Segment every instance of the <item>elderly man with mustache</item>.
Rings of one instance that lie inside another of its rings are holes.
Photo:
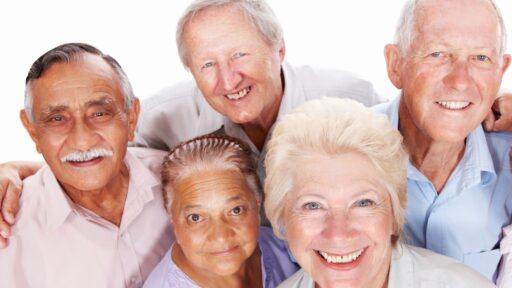
[[[158,170],[164,155],[161,151],[143,149],[135,150],[127,149],[128,140],[132,140],[139,112],[139,101],[134,96],[128,79],[116,60],[93,47],[85,44],[72,43],[59,46],[42,55],[32,66],[26,79],[25,108],[19,113],[23,124],[46,161],[46,165],[34,175],[24,181],[17,223],[13,226],[9,247],[0,251],[0,287],[140,287],[149,274],[168,249],[173,240],[173,235],[164,209]]]

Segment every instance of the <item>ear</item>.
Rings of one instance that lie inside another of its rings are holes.
[[[129,141],[131,141],[134,139],[134,135],[137,124],[140,111],[140,103],[138,98],[135,98],[128,112],[128,117],[129,137]]]
[[[401,72],[400,68],[401,60],[401,54],[398,46],[393,44],[389,44],[384,47],[384,52],[386,63],[388,76],[393,85],[398,89],[402,89]]]
[[[41,153],[41,151],[38,144],[38,140],[36,130],[34,124],[30,121],[26,111],[22,109],[19,114],[20,119],[23,125],[36,146],[37,153]]]
[[[286,52],[285,44],[284,39],[283,40],[282,39],[279,47],[279,50],[278,50],[281,62],[285,61],[284,60],[284,59]]]
[[[503,57],[502,62],[503,60],[502,68],[501,66],[502,72],[501,70],[502,75],[503,77],[503,75],[506,71],[508,68],[510,64],[511,59],[511,55],[509,54],[505,54]]]

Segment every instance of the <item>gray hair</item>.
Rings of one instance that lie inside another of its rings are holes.
[[[163,196],[166,209],[170,214],[173,199],[176,188],[176,184],[181,180],[190,175],[197,172],[218,169],[234,170],[244,176],[250,189],[251,189],[258,201],[262,199],[262,189],[257,175],[255,162],[252,157],[250,148],[242,141],[229,136],[213,134],[194,138],[175,147],[164,161],[161,172],[163,189]]]
[[[408,0],[404,6],[395,32],[395,43],[399,48],[402,55],[406,55],[411,44],[412,44],[415,21],[416,14],[419,4],[420,0]],[[498,27],[498,38],[500,42],[498,43],[499,53],[500,59],[506,51],[507,39],[507,33],[503,18],[500,10],[493,0],[489,0],[489,2],[497,13]]]
[[[187,61],[187,52],[183,41],[185,27],[197,14],[210,8],[232,6],[237,8],[242,12],[255,27],[266,42],[274,47],[279,47],[283,38],[283,34],[281,26],[275,14],[267,3],[262,0],[195,0],[185,10],[178,22],[176,33],[176,41],[179,55],[184,67],[189,68],[189,64]]]
[[[25,81],[25,97],[24,104],[26,113],[30,121],[34,122],[34,116],[32,112],[33,98],[31,87],[32,80],[40,78],[49,67],[55,63],[67,63],[78,62],[85,53],[99,56],[109,64],[114,70],[119,78],[124,100],[125,111],[129,110],[135,98],[132,87],[126,74],[118,62],[112,57],[102,52],[98,49],[90,45],[83,43],[67,43],[56,47],[48,51],[41,56],[32,64]]]
[[[407,155],[402,145],[402,137],[398,130],[392,128],[385,115],[378,114],[358,103],[353,100],[330,98],[308,101],[283,117],[275,126],[272,137],[268,143],[265,163],[267,176],[264,184],[265,198],[265,210],[276,235],[281,238],[285,238],[284,213],[286,197],[294,186],[294,172],[297,168],[297,161],[306,155],[314,153],[321,153],[325,155],[335,155],[347,152],[355,152],[367,156],[375,167],[381,174],[390,197],[393,212],[394,236],[392,240],[396,243],[403,227],[406,202],[406,171]]]

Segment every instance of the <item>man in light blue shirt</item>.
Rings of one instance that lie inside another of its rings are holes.
[[[410,154],[410,162],[408,168],[408,208],[406,213],[405,238],[410,244],[426,248],[462,261],[490,279],[494,280],[501,255],[498,247],[502,227],[509,223],[512,210],[512,176],[509,158],[512,133],[484,133],[480,124],[494,100],[501,83],[502,77],[510,62],[510,55],[505,55],[505,28],[497,7],[489,0],[446,0],[420,1],[407,2],[397,32],[395,44],[386,46],[385,52],[389,79],[401,92],[401,96],[390,103],[378,105],[375,109],[388,115],[393,125],[398,128],[404,137],[404,143]]]

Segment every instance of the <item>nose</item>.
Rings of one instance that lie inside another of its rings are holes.
[[[353,239],[358,235],[358,229],[348,211],[329,211],[327,215],[324,223],[323,236],[327,239],[339,241],[345,241]]]
[[[219,83],[225,91],[232,91],[237,88],[242,79],[242,78],[241,74],[229,63],[224,64],[226,65],[219,65]]]
[[[212,221],[209,233],[209,239],[212,240],[222,242],[227,240],[233,236],[234,235],[234,231],[229,222],[224,219],[218,219],[214,221]]]
[[[458,91],[465,91],[468,87],[471,81],[471,76],[469,70],[468,63],[463,60],[458,60],[453,62],[448,74],[444,77],[443,81],[446,86],[450,88],[454,89]]]
[[[82,151],[85,151],[91,148],[95,147],[98,141],[98,135],[95,130],[90,127],[83,121],[77,120],[79,121],[74,121],[73,125],[69,132],[67,139],[68,145],[70,148]]]

